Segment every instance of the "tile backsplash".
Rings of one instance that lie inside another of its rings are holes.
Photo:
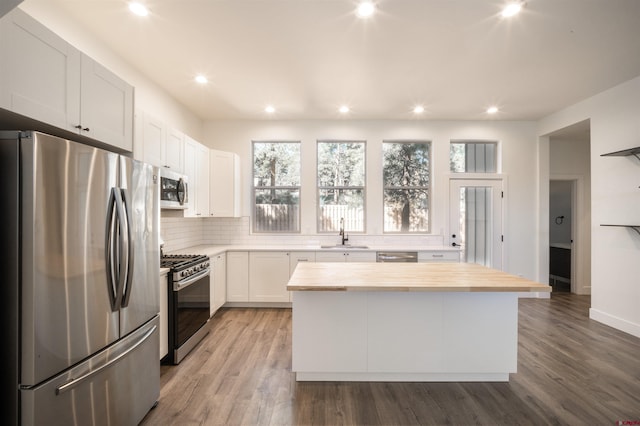
[[[269,234],[250,234],[250,217],[230,218],[184,218],[181,211],[163,210],[161,214],[161,236],[164,242],[164,251],[169,252],[199,245],[318,245],[339,243],[340,239],[339,235],[322,235],[314,234],[310,235],[290,234],[285,235]],[[350,244],[381,245],[438,246],[443,246],[443,235],[388,235],[350,234]]]

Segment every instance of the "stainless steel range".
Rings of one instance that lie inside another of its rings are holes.
[[[161,267],[170,268],[168,292],[168,326],[169,334],[168,338],[169,350],[167,361],[173,364],[178,364],[208,333],[208,323],[210,316],[210,260],[208,256],[202,255],[163,255],[161,259]]]

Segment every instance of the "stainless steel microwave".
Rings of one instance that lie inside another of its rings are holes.
[[[188,185],[188,178],[186,176],[164,168],[160,170],[161,181],[160,192],[160,207],[163,209],[187,209],[189,200]]]

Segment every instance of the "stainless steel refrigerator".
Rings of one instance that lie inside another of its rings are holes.
[[[1,417],[6,424],[41,425],[137,425],[159,399],[160,377],[158,321],[159,301],[159,177],[157,168],[111,152],[36,132],[0,132],[0,158],[2,207],[0,211],[0,233],[4,249],[1,257],[2,286],[0,331],[5,348],[0,351],[4,400]]]

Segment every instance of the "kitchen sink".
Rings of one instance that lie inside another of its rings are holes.
[[[344,245],[338,244],[334,245],[322,245],[321,248],[324,249],[367,249],[370,247],[363,245],[354,245],[346,244]]]

